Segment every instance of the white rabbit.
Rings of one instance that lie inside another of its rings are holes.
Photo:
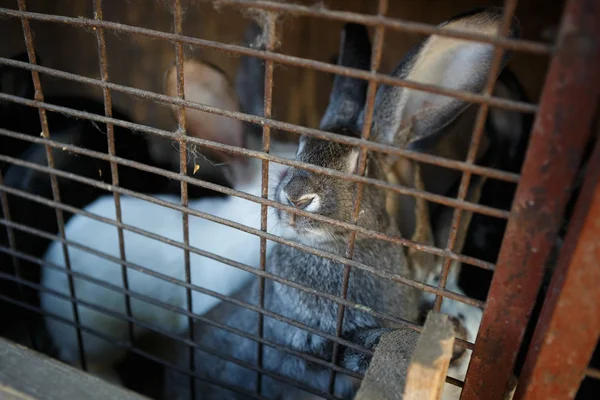
[[[192,246],[247,265],[257,267],[259,263],[260,237],[233,228],[189,215],[189,242]],[[124,229],[125,252],[127,261],[185,282],[184,249]],[[178,242],[183,242],[183,229],[181,212],[135,198],[121,196],[122,222]],[[228,80],[214,68],[202,63],[186,61],[184,65],[185,91],[186,99],[206,104],[236,110],[238,102]],[[190,252],[191,283],[227,295],[232,294],[255,275],[234,267]],[[238,121],[188,108],[186,112],[187,128],[191,135],[235,145],[242,145],[246,138],[254,143],[248,143],[248,147],[259,148],[258,136],[243,136],[243,125]],[[120,258],[117,227],[80,215],[76,215],[68,223],[65,230],[66,238],[115,257]],[[215,197],[189,201],[190,208],[233,221],[260,230],[261,205],[238,197]],[[112,366],[126,354],[124,350],[105,340],[84,331],[81,336],[89,371],[109,380],[120,382]],[[182,308],[186,307],[186,288],[133,269],[128,269],[127,274],[130,290],[168,304]],[[69,247],[70,260],[73,271],[122,287],[121,265],[74,247]],[[132,317],[176,335],[187,330],[187,316],[131,297]],[[105,308],[122,315],[126,312],[125,295],[77,277],[73,279],[77,299]],[[257,196],[261,196],[261,160],[253,158],[245,159],[229,156],[233,188]],[[78,309],[81,324],[121,342],[128,339],[128,322],[79,304]],[[60,359],[74,365],[78,365],[78,345],[75,328],[48,316],[46,325],[56,347]],[[41,304],[44,311],[74,321],[71,301],[47,292],[41,292]],[[42,282],[44,288],[69,295],[68,276],[61,270],[44,268]],[[115,219],[114,197],[108,194],[86,207],[86,211],[104,217]],[[193,313],[202,314],[219,302],[217,298],[194,291],[192,297]],[[298,144],[273,141],[271,153],[290,159],[295,156]],[[61,266],[65,265],[61,243],[53,242],[45,255],[45,260]],[[175,73],[172,69],[168,75],[167,93],[173,96]],[[163,200],[180,204],[180,197],[171,195],[158,195]],[[282,165],[270,163],[269,174],[275,174]],[[136,325],[134,332],[138,336],[146,330]],[[262,93],[253,93],[254,100],[262,102]],[[256,105],[246,104],[243,108],[257,110]],[[267,252],[274,244],[267,240]]]

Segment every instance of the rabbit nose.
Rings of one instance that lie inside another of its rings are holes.
[[[290,205],[292,205],[295,207],[300,209],[304,209],[310,205],[313,201],[316,195],[312,194],[306,195],[301,196],[297,198],[290,197],[290,196],[286,194],[286,198]]]

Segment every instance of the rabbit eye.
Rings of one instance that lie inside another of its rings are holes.
[[[317,198],[317,194],[306,194],[308,195],[304,195],[297,198],[291,198],[290,196],[286,195],[286,199],[288,200],[289,204],[294,206],[295,207],[300,209],[304,209],[308,208],[308,206],[312,204],[315,199]]]

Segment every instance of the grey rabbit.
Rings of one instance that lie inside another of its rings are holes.
[[[194,331],[197,348],[194,355],[196,393],[196,398],[213,399],[240,399],[250,397],[261,381],[261,395],[270,399],[303,397],[299,391],[279,380],[277,376],[291,378],[299,385],[321,393],[328,390],[329,369],[314,361],[308,361],[268,345],[263,346],[262,369],[267,372],[259,381],[258,374],[242,365],[257,365],[257,343],[243,336],[258,333],[258,313],[225,300],[214,308],[205,317],[233,328],[236,332],[197,322]],[[343,290],[344,265],[285,245],[276,244],[267,260],[266,271],[311,289],[304,290],[279,282],[265,281],[264,309],[329,335],[335,335],[339,304],[312,291],[339,296]],[[374,349],[382,334],[400,326],[399,319],[418,324],[421,294],[414,288],[354,267],[350,270],[346,299],[361,306],[345,308],[341,337],[365,349]],[[371,136],[377,142],[406,148],[411,144],[439,133],[464,111],[469,103],[456,99],[394,86],[381,85],[377,90]],[[492,45],[432,36],[407,54],[392,74],[397,77],[445,86],[460,90],[481,91],[485,83],[493,51]],[[280,178],[274,197],[281,203],[342,221],[351,222],[356,184],[349,181],[290,167]],[[365,81],[336,75],[328,106],[320,125],[321,129],[353,137],[360,137],[362,126],[367,85]],[[276,221],[285,228],[287,238],[344,257],[350,233],[345,229],[282,210],[275,210]],[[379,271],[413,279],[424,275],[403,246],[357,234],[353,260],[372,266]],[[264,321],[264,338],[288,349],[330,362],[333,354],[333,341],[265,314]],[[359,150],[350,146],[305,136],[300,139],[296,160],[349,173],[355,172],[359,157]],[[395,218],[386,211],[387,192],[365,184],[357,225],[393,236],[401,236]],[[371,50],[366,27],[347,23],[342,34],[338,64],[368,71]],[[494,36],[500,22],[502,11],[491,9],[462,15],[441,25],[453,28],[466,28]],[[340,345],[337,362],[341,367],[357,373],[366,373],[371,355],[352,346]],[[187,374],[171,370],[166,373],[165,399],[190,398]],[[392,158],[380,153],[368,153],[366,175],[371,178],[385,180]],[[357,388],[357,381],[348,375],[338,374],[334,393],[342,398],[352,398]],[[255,280],[235,295],[236,301],[258,305],[258,284]],[[179,356],[180,365],[189,366],[189,348],[181,346]],[[377,318],[369,310],[384,313],[394,318]],[[419,187],[419,169],[415,166],[415,186]],[[510,33],[516,35],[516,20]]]

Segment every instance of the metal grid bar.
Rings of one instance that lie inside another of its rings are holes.
[[[263,113],[265,118],[271,118],[273,94],[273,81],[274,65],[273,61],[266,60],[264,66],[265,70],[264,83],[264,98]],[[267,31],[266,40],[266,50],[271,52],[275,49],[277,40],[276,33],[277,26],[276,26],[278,15],[274,13],[269,13],[263,27]],[[261,168],[261,197],[268,200],[269,182],[269,161],[262,159]],[[271,140],[270,133],[271,126],[264,125],[262,131],[262,142],[263,152],[268,154],[270,150],[270,144]],[[267,259],[266,254],[266,238],[260,237],[260,271],[266,271],[266,263]],[[268,208],[265,204],[261,204],[261,231],[266,233],[268,228]],[[265,293],[265,281],[263,277],[259,277],[259,284],[258,288],[259,294],[259,306],[262,311],[264,309]],[[263,361],[263,350],[262,343],[258,342],[257,349],[257,366],[262,369]],[[259,338],[263,339],[264,321],[264,314],[258,313],[258,334]],[[259,396],[262,391],[262,374],[257,374],[256,392]]]
[[[589,369],[586,369],[585,374],[587,376],[595,379],[599,379],[600,381],[600,369],[591,368],[587,368]]]
[[[179,145],[180,175],[187,175],[187,143],[180,139],[186,137],[187,133],[185,109],[183,106],[178,106],[177,111],[178,129],[177,133],[180,137]],[[176,41],[175,46],[176,70],[176,92],[179,99],[185,100],[183,59],[183,44]],[[182,35],[182,8],[180,0],[173,0],[173,5],[174,33],[178,35]],[[189,215],[185,210],[182,214],[183,240],[185,246],[189,247]],[[190,252],[186,247],[184,250],[185,283],[191,284],[191,269]],[[188,184],[185,180],[180,180],[181,204],[186,209],[189,203],[188,192]],[[186,290],[186,302],[188,311],[192,313],[193,307],[192,292],[189,286]],[[192,374],[195,370],[195,354],[193,347],[189,347],[189,367]],[[193,319],[189,316],[188,321],[188,337],[190,341],[194,341],[194,332],[195,328]],[[195,380],[191,377],[189,381],[190,388],[190,392],[195,398]]]
[[[334,65],[323,62],[271,52],[256,50],[246,47],[190,37],[116,23],[83,18],[75,18],[19,11],[4,8],[0,8],[0,15],[48,22],[63,23],[71,26],[80,27],[96,28],[100,27],[126,33],[138,34],[149,37],[221,51],[241,55],[269,60],[280,64],[308,68],[323,72],[337,74],[394,86],[400,86],[447,96],[479,104],[486,103],[494,107],[529,113],[534,113],[538,111],[537,105],[494,97],[487,98],[481,95],[457,90],[447,89],[434,85],[424,84],[392,77],[384,74],[373,74],[361,70]],[[466,34],[463,35],[473,37],[477,38],[479,36]],[[446,30],[438,32],[443,36]]]
[[[105,82],[109,81],[106,50],[106,45],[103,28],[97,28],[96,33],[100,66],[101,79]],[[108,147],[108,154],[112,156],[116,156],[114,132],[114,124],[106,124]],[[105,117],[112,118],[112,97],[109,88],[103,88],[103,97],[105,113]],[[115,215],[118,223],[122,223],[122,215],[120,199],[120,194],[117,192],[113,192],[115,207]],[[123,231],[122,228],[117,228],[118,233],[119,253],[122,260],[126,260],[126,256]],[[115,161],[110,162],[112,184],[119,187],[118,165]],[[102,21],[103,17],[102,0],[94,0],[94,18]],[[126,267],[121,265],[122,280],[124,288],[129,289],[129,284]],[[131,306],[129,297],[125,297],[125,309],[127,317],[132,317]],[[134,336],[133,325],[129,322],[128,327],[129,340],[134,344]]]
[[[309,7],[296,4],[290,4],[273,1],[253,0],[217,0],[220,4],[238,6],[269,11],[275,11],[298,16],[305,16],[328,19],[344,22],[350,22],[377,27],[381,27],[400,31],[430,35],[437,35],[492,44],[505,49],[543,55],[552,53],[554,47],[546,44],[519,39],[519,40],[468,33],[460,30],[441,30],[437,27],[428,24],[411,21],[390,18],[381,15],[373,16],[343,11],[328,10],[323,7]]]
[[[588,164],[589,165],[566,238],[555,270],[548,291],[520,378],[520,383],[514,399],[573,398],[584,377],[600,335],[600,292],[597,287],[597,283],[600,279],[600,270],[597,263],[600,258],[600,170],[600,141],[598,141]]]
[[[27,310],[51,317],[66,324],[75,328],[80,331],[88,333],[111,343],[118,347],[123,347],[134,353],[142,356],[163,366],[191,376],[191,372],[171,363],[165,361],[149,353],[147,353],[135,347],[131,347],[126,344],[116,341],[100,332],[98,332],[79,323],[75,323],[72,321],[55,314],[50,314],[43,310],[26,303],[17,301],[7,296],[0,294],[0,300],[17,305]],[[253,398],[257,398],[252,392],[248,392],[235,387],[232,387],[226,383],[209,378],[198,376],[193,376],[196,378],[234,392],[249,396]],[[260,396],[259,399],[265,399]]]
[[[537,112],[537,106],[529,104],[492,98],[489,94],[492,83],[488,85],[488,90],[482,95],[463,93],[459,92],[453,93],[447,90],[392,78],[376,73],[375,54],[373,59],[371,74],[363,71],[334,66],[324,63],[273,53],[271,48],[264,52],[256,51],[247,48],[181,36],[181,10],[179,0],[174,0],[176,5],[175,18],[176,25],[175,34],[171,34],[160,32],[103,21],[95,15],[95,20],[52,16],[25,12],[24,0],[19,0],[20,11],[0,9],[0,15],[5,15],[21,18],[24,22],[28,19],[41,20],[80,26],[89,26],[100,29],[109,29],[154,37],[163,38],[175,42],[177,51],[178,98],[173,98],[123,86],[111,84],[107,82],[108,77],[103,75],[101,84],[96,80],[41,67],[24,63],[15,62],[18,66],[32,71],[32,75],[36,76],[38,72],[47,73],[51,75],[64,77],[78,81],[83,81],[103,88],[104,92],[107,127],[113,128],[113,124],[119,126],[128,125],[123,121],[111,119],[110,90],[116,90],[135,95],[153,99],[164,103],[178,106],[180,119],[179,133],[183,133],[183,137],[179,139],[181,144],[180,174],[173,174],[176,179],[180,180],[182,187],[182,205],[181,209],[184,220],[184,238],[189,233],[186,226],[188,212],[187,205],[187,183],[199,183],[199,181],[183,176],[185,169],[185,144],[195,142],[185,137],[185,122],[182,117],[184,106],[220,115],[228,116],[249,122],[260,123],[264,126],[263,137],[263,147],[264,153],[258,153],[248,152],[248,155],[262,159],[263,177],[261,198],[250,198],[250,200],[261,204],[261,231],[249,232],[261,237],[261,273],[256,273],[263,284],[265,277],[271,279],[272,277],[265,273],[265,265],[264,252],[266,240],[272,240],[266,232],[266,211],[268,206],[286,209],[278,204],[270,204],[265,195],[266,183],[265,172],[269,161],[273,162],[282,161],[268,154],[270,127],[277,127],[291,132],[302,133],[337,141],[342,143],[356,141],[361,149],[361,159],[357,173],[362,176],[360,169],[364,169],[364,161],[369,150],[400,154],[412,159],[439,165],[449,165],[464,172],[461,182],[461,187],[458,201],[449,201],[441,195],[436,199],[438,203],[457,206],[453,221],[453,231],[460,224],[461,210],[469,210],[469,207],[480,208],[489,215],[500,210],[489,209],[464,201],[466,189],[472,173],[478,173],[489,176],[494,175],[500,179],[517,182],[520,177],[516,174],[506,173],[487,168],[472,165],[473,160],[468,158],[466,163],[449,161],[433,156],[429,156],[393,148],[380,148],[376,143],[368,143],[369,128],[363,128],[363,138],[354,140],[325,132],[305,128],[272,120],[265,110],[265,114],[265,118],[258,118],[240,113],[233,113],[191,102],[186,102],[183,98],[183,76],[181,68],[182,55],[181,50],[183,43],[249,55],[265,59],[271,68],[271,79],[266,81],[267,90],[265,94],[265,109],[272,93],[272,71],[273,61],[283,64],[300,66],[328,72],[333,72],[342,75],[351,76],[369,80],[369,95],[374,95],[377,82],[425,90],[435,93],[445,94],[482,104],[474,133],[474,138],[468,154],[476,153],[478,141],[481,137],[480,124],[482,129],[489,104],[493,105],[526,112]],[[357,22],[377,27],[377,34],[381,33],[381,41],[383,41],[383,32],[385,27],[399,30],[442,35],[486,42],[497,45],[496,56],[500,53],[499,48],[503,47],[509,49],[547,54],[553,51],[552,47],[537,43],[482,36],[455,31],[438,32],[437,28],[428,25],[390,19],[380,15],[374,17],[351,13],[331,11],[317,8],[311,8],[290,4],[285,4],[259,0],[251,3],[239,0],[220,0],[225,4],[239,5],[244,7],[259,8],[269,11],[285,12],[295,15],[317,16],[332,19]],[[113,174],[113,184],[118,184],[117,165],[121,164],[137,167],[144,165],[114,157],[114,142],[109,133],[109,149],[112,143],[113,149],[106,158],[111,164],[111,170]],[[428,246],[424,246],[422,250],[470,263],[466,257],[455,254],[450,251],[456,236],[454,232],[454,238],[450,238],[446,251]],[[191,299],[190,295],[192,287],[189,278],[189,252],[194,250],[189,245],[188,241],[184,239],[183,248],[186,254],[186,262],[188,302],[188,313],[191,314]],[[340,173],[342,178],[357,182],[358,190],[355,203],[356,210],[360,207],[360,192],[363,184],[377,184],[363,179],[359,176],[349,177]],[[228,148],[213,142],[198,140],[198,144],[211,148],[220,148],[233,153],[243,154],[247,151],[239,151],[234,147]],[[355,264],[351,262],[353,246],[352,239],[349,244],[346,256],[350,261],[340,257],[341,262],[346,265],[346,276]],[[46,109],[51,110],[53,106],[43,103],[43,97],[38,98],[36,89],[36,100],[28,104],[39,108],[41,115]],[[404,188],[388,188],[389,189],[427,199],[428,194]],[[342,323],[344,307],[353,305],[344,303],[346,293],[342,293],[341,302],[338,300],[339,307],[338,330]],[[452,298],[443,288],[443,283],[440,290],[433,290],[425,285],[423,289],[436,293],[436,303],[441,300],[441,296]],[[100,187],[114,189],[115,203],[118,210],[118,196],[122,193],[129,194],[128,191],[113,188],[109,185],[93,185]],[[39,143],[43,143],[51,156],[51,147],[65,146],[43,138]],[[140,126],[139,130],[165,137],[170,136],[164,131],[150,129]],[[417,243],[397,238],[390,238],[392,242],[402,242],[410,247],[422,249]],[[122,222],[118,211],[117,222],[110,221],[118,227],[122,239],[122,229],[128,229]],[[121,253],[121,258],[124,274],[126,278],[125,258],[123,243],[120,239]],[[165,175],[170,175],[170,171],[163,171],[153,167],[145,166],[147,170]],[[239,192],[215,189],[221,192],[244,198],[243,194]],[[50,202],[52,207],[56,208],[58,214],[61,208],[60,199]],[[261,293],[261,304],[257,309],[262,320],[262,314],[268,315],[262,308],[263,293]],[[62,176],[52,172],[53,165],[46,169],[39,169],[50,173],[56,182],[56,176]],[[357,232],[361,232],[358,227],[348,224],[354,238]],[[492,269],[493,265],[476,260],[470,260],[481,263],[481,267]],[[18,227],[18,225],[5,221],[1,221],[7,228]],[[63,231],[62,239],[58,238],[63,244],[65,251],[69,241],[65,240]],[[0,64],[11,64],[11,60],[0,59]],[[318,168],[314,168],[315,172],[325,172],[331,175],[336,175],[331,171],[318,171]],[[71,114],[80,114],[86,118],[92,114],[75,112]],[[370,232],[370,236],[381,235],[384,240],[389,240],[381,234]],[[71,146],[75,152],[85,153],[81,149]],[[294,164],[294,162],[282,162],[282,164],[303,167]],[[261,330],[259,337],[262,341],[258,341],[261,345],[264,341]],[[380,0],[380,12],[382,4],[387,4],[387,0]],[[506,218],[510,213],[502,212],[501,217]],[[106,59],[99,53],[105,68]],[[334,337],[335,349],[340,341]],[[65,177],[74,178],[73,174],[65,173]],[[249,394],[251,397],[260,398],[260,384],[258,396]],[[16,161],[8,157],[1,157],[11,162]],[[461,301],[472,304],[466,298],[458,301]],[[208,187],[212,184],[206,183],[199,186]],[[274,240],[274,241],[285,244],[285,240]],[[290,211],[303,215],[290,207]],[[102,0],[94,0],[95,6]],[[193,341],[193,332],[188,340]],[[335,371],[336,366],[333,362],[331,366]],[[190,323],[192,323],[192,316],[188,315]],[[0,189],[5,189],[0,181]],[[308,212],[307,217],[315,217]],[[381,188],[387,185],[379,183]],[[368,269],[363,266],[358,265],[359,268]],[[309,288],[298,288],[305,291]],[[333,397],[324,394],[328,399]],[[448,269],[445,265],[444,269],[446,273]],[[76,297],[71,293],[72,300]],[[373,99],[369,97],[368,104]],[[66,272],[72,272],[69,267]],[[449,258],[445,263],[450,264]],[[226,302],[231,299],[223,298]],[[28,46],[28,51],[33,49]],[[183,131],[181,122],[183,119]],[[6,134],[3,130],[0,134]],[[265,227],[262,227],[263,219]],[[214,185],[222,189],[227,189],[218,186]],[[55,236],[53,240],[58,240]],[[100,46],[100,37],[98,39]]]
[[[387,320],[416,331],[421,331],[421,326],[384,314],[330,294],[316,291],[275,275],[270,274],[196,248],[187,247],[183,244],[149,232],[128,225],[122,224],[123,228],[150,238],[162,241],[174,246],[187,249],[202,256],[210,258],[272,280],[327,299],[346,306],[357,309],[381,319]],[[139,272],[191,289],[254,311],[260,310],[260,308],[251,304],[236,300],[216,292],[182,281],[133,263],[126,261],[124,265]],[[0,219],[1,224],[54,241],[58,241],[118,264],[120,259],[70,240],[62,240],[58,236],[21,224],[4,219]],[[266,315],[329,339],[337,337],[312,328],[280,315],[269,311],[261,311]],[[116,221],[79,211],[79,213],[112,225],[116,225]],[[73,212],[77,211],[76,208],[60,204],[53,204],[51,200],[42,199],[42,203],[48,202],[54,206]],[[363,351],[370,351],[342,339],[337,338],[338,343]],[[463,340],[457,339],[456,343],[468,349],[472,349],[474,345]],[[25,197],[37,201],[32,195]]]
[[[378,270],[370,266],[330,253],[322,251],[270,234],[228,220],[195,210],[176,205],[170,202],[122,188],[116,188],[104,183],[64,172],[60,170],[56,172],[58,176],[70,178],[76,181],[107,190],[114,190],[127,195],[182,212],[187,212],[192,215],[225,225],[268,239],[275,242],[299,249],[306,252],[341,263],[349,264],[353,267],[369,272],[375,275],[425,291],[437,294],[442,294],[447,298],[478,307],[483,308],[484,304],[478,300],[416,281],[405,277]],[[217,260],[260,276],[265,276],[277,281],[286,282],[291,282],[277,276],[205,251],[184,245],[176,241],[169,240],[168,243],[177,246],[185,246],[181,248],[191,248],[194,253]],[[25,166],[40,171],[49,172],[49,168],[0,155],[0,160],[13,162],[17,165]],[[31,195],[2,185],[3,190],[43,203],[49,201],[42,197]],[[119,224],[127,229],[133,231],[144,231],[129,225]],[[51,207],[62,208],[64,204],[57,202],[53,202]],[[113,220],[103,218],[103,222],[116,224]],[[82,211],[69,207],[77,213]],[[167,242],[166,237],[158,240]]]
[[[185,180],[189,183],[225,194],[235,196],[283,210],[294,213],[360,233],[367,236],[402,245],[441,256],[449,257],[455,260],[489,270],[494,270],[494,264],[485,261],[443,250],[433,246],[425,245],[403,238],[384,234],[331,218],[322,216],[293,208],[274,201],[268,200],[218,185],[185,176],[137,162],[92,151],[78,147],[32,137],[28,135],[0,129],[0,133],[4,135],[17,138],[36,143],[42,143],[54,147],[59,147],[76,153],[90,155],[97,158],[107,160],[114,160],[120,164],[125,165],[171,178],[181,180]],[[305,163],[300,163],[258,152],[248,151],[243,151],[242,154],[279,163],[285,165],[302,167]],[[173,134],[169,132],[145,127],[144,131],[150,131],[162,137],[175,138]],[[105,119],[94,114],[76,112],[75,115],[93,120],[104,121]],[[64,172],[69,179],[77,180],[82,178],[75,175]],[[143,125],[124,123],[122,125],[134,129]],[[70,110],[62,107],[45,106],[50,110]],[[19,164],[19,160],[7,157],[8,162]],[[320,168],[305,168],[317,172],[322,172]],[[390,189],[397,189],[403,187],[395,185],[391,185]],[[393,190],[399,193],[406,193],[402,190]],[[361,182],[361,179],[351,179],[352,181]],[[375,179],[374,183],[382,183]],[[0,99],[6,97],[0,94]],[[470,205],[464,208],[471,209]],[[343,176],[339,171],[334,171]],[[106,190],[111,190],[109,186]]]
[[[355,230],[363,235],[399,244],[437,255],[447,256],[458,261],[489,270],[494,270],[494,265],[471,257],[444,251],[432,246],[423,245],[408,239],[383,234],[334,219],[300,211],[280,203],[264,199],[218,185],[173,173],[173,172],[150,166],[118,157],[112,157],[105,154],[71,145],[67,145],[6,130],[0,128],[0,133],[10,137],[22,138],[33,143],[47,144],[52,147],[56,147],[79,154],[89,155],[104,160],[114,160],[120,164],[134,167],[138,169],[175,179],[179,178],[195,185],[217,191],[224,194],[235,196],[273,207],[307,216],[311,218],[350,230]],[[92,179],[83,177],[63,171],[57,171],[58,175],[64,177],[108,190],[122,190]],[[23,165],[37,170],[48,171],[35,164],[30,163],[14,158],[0,155],[0,159],[19,165]],[[213,216],[190,209],[193,215],[201,216],[201,218],[209,219]],[[240,230],[252,233],[256,231],[238,225]],[[134,197],[142,194],[130,190]],[[276,236],[265,236],[277,242]],[[253,233],[259,236],[268,235],[263,233]],[[288,245],[293,246],[295,242],[287,241]]]
[[[36,57],[33,40],[33,33],[27,18],[21,18],[21,23],[24,36],[29,61],[31,65],[36,65]],[[34,97],[36,101],[43,102],[44,98],[38,71],[32,71],[32,79],[35,91]],[[40,123],[42,127],[42,136],[47,139],[50,139],[50,135],[46,113],[46,109],[38,108],[39,112]],[[53,198],[57,203],[61,201],[57,178],[54,173],[49,173]],[[79,352],[79,359],[82,369],[86,370],[86,363],[82,339],[81,332],[77,332],[77,340]],[[64,217],[61,210],[56,209],[56,217],[60,238],[65,238],[65,229]],[[55,169],[54,159],[51,146],[46,145],[45,150],[49,169]],[[69,255],[67,246],[63,244],[62,248],[65,261],[65,266],[68,270],[71,268]],[[72,310],[75,322],[79,322],[79,314],[75,303],[72,303]],[[25,0],[18,0],[18,7],[20,12],[26,12],[26,4]],[[69,291],[72,296],[76,295],[72,279],[69,279]]]
[[[254,311],[262,310],[259,307],[240,301],[231,298],[196,285],[190,284],[171,277],[148,269],[144,267],[130,262],[126,262],[126,266],[135,270],[172,283],[200,292]],[[338,303],[343,303],[345,306],[355,308],[380,318],[388,320],[413,330],[420,331],[421,327],[415,324],[396,318],[392,319],[388,316],[363,307],[363,306],[326,294],[309,289],[279,277],[273,276],[264,272],[261,276],[292,286],[301,290],[308,291],[312,294],[323,297]],[[262,312],[268,316],[324,337],[330,339],[334,338],[341,344],[361,351],[370,353],[370,351],[359,346],[353,345],[349,342],[326,333],[309,327],[292,319],[286,318],[278,314],[263,310]],[[0,219],[0,224],[32,234],[37,235],[52,240],[60,240],[58,236],[20,224],[8,221],[5,219]],[[65,240],[63,243],[90,253],[113,262],[119,263],[119,259],[109,255],[73,241]],[[123,229],[130,229],[134,232],[139,233],[157,240],[161,240],[178,247],[184,247],[176,242],[172,243],[157,235],[152,235],[148,232],[124,225]],[[457,340],[457,344],[469,349],[473,349],[473,344],[462,340]],[[90,217],[100,218],[90,213]],[[201,255],[210,257],[210,253]],[[110,223],[111,219],[102,222]],[[253,269],[250,267],[244,267],[248,270]],[[190,248],[189,251],[194,251],[194,248]]]
[[[557,49],[548,74],[542,95],[539,114],[533,129],[520,183],[513,204],[512,216],[509,220],[475,347],[465,383],[462,398],[466,400],[485,398],[491,400],[503,398],[522,338],[541,283],[545,264],[562,218],[564,207],[568,199],[570,186],[574,179],[587,141],[600,94],[600,80],[595,67],[600,64],[600,54],[597,50],[600,31],[597,21],[600,16],[600,8],[595,0],[569,0],[563,15]]]
[[[11,220],[11,215],[7,192],[0,190],[0,208],[4,219]],[[11,251],[16,251],[17,245],[14,231],[10,226],[5,226],[9,246]],[[12,255],[13,272],[15,277],[19,279],[21,278],[21,266],[20,260],[16,255]],[[18,297],[23,301],[26,299],[22,284],[18,283]],[[35,336],[32,328],[28,330],[29,339],[31,343],[35,343],[34,338]],[[0,186],[4,186],[2,170],[0,168]],[[3,293],[1,281],[0,283],[0,293]]]
[[[326,393],[304,387],[301,383],[281,375],[262,369],[238,359],[216,351],[210,348],[194,342],[193,340],[185,340],[165,330],[159,328],[155,325],[144,322],[131,317],[126,318],[121,314],[99,305],[78,299],[77,304],[116,318],[125,319],[130,323],[157,333],[185,344],[191,348],[200,350],[228,361],[249,369],[255,370],[260,373],[275,379],[321,396],[324,395],[329,398],[337,398],[332,396],[327,396]],[[19,283],[37,290],[40,292],[46,292],[66,300],[73,299],[66,295],[61,293],[27,281],[22,279]],[[90,333],[114,344],[116,339],[108,337],[93,329],[89,329]],[[4,273],[0,273],[1,278],[13,281],[18,281],[13,277]],[[118,344],[129,349],[133,349],[136,347],[126,344]],[[190,367],[189,372],[194,375],[194,370]],[[54,314],[47,314],[53,318],[58,317]]]
[[[481,104],[478,111],[468,152],[466,162],[472,164],[476,161],[476,157],[479,149],[485,126],[488,115],[489,108],[489,104]],[[483,95],[487,97],[491,96],[498,76],[501,71],[501,64],[504,54],[503,49],[496,47],[494,50],[488,75],[486,85],[483,91]],[[497,33],[497,37],[508,37],[518,0],[505,0],[504,4],[502,21]],[[455,209],[446,246],[446,250],[453,251],[456,244],[457,236],[463,213],[461,209]],[[457,199],[464,201],[471,181],[471,172],[462,173]],[[442,270],[438,287],[445,288],[452,260],[446,257],[442,266]],[[434,305],[434,310],[440,311],[442,305],[443,297],[437,294]]]
[[[377,87],[377,82],[369,82],[367,90],[365,110],[365,115],[362,128],[361,137],[365,142],[369,140],[374,112]],[[379,68],[381,61],[385,36],[385,28],[378,26],[376,29],[370,67],[371,73],[376,73]],[[356,224],[358,220],[363,193],[363,184],[357,182],[355,189],[351,219],[352,224]],[[365,174],[368,157],[368,150],[360,147],[358,162],[356,166],[355,175],[362,176]],[[341,291],[340,296],[346,300],[348,290],[351,266],[345,263]],[[340,303],[336,319],[336,336],[341,338],[342,332],[345,307]],[[354,257],[354,253],[356,236],[356,231],[351,231],[345,254],[345,257],[350,260]],[[387,13],[388,7],[388,0],[379,0],[378,5],[378,16],[382,17]],[[330,394],[334,393],[336,374],[334,370],[330,371],[328,389]],[[332,353],[332,362],[335,363],[338,358],[339,346],[334,341]]]
[[[233,111],[226,110],[147,91],[82,76],[45,67],[0,57],[0,64],[41,72],[51,76],[101,87],[107,87],[112,90],[166,104],[186,107],[259,125],[268,125],[274,128],[293,133],[311,136],[344,144],[364,147],[371,151],[404,157],[416,161],[469,172],[495,179],[517,183],[520,175],[486,167],[471,165],[465,162],[457,161],[391,146],[310,128]],[[184,139],[186,143],[194,143],[236,154],[246,154],[244,149],[206,140],[186,136]],[[0,95],[12,101],[36,106],[32,101],[5,94]],[[153,133],[154,131],[143,125],[138,125],[136,129],[144,132]],[[116,125],[126,124],[137,125],[126,121],[115,120],[111,122]],[[492,215],[501,218],[508,218],[508,212],[504,214]],[[78,111],[62,108],[67,114]],[[340,177],[351,180],[349,176],[340,173]],[[429,201],[436,202],[435,197],[425,198]],[[310,164],[302,168],[308,169]],[[325,171],[340,172],[325,169]]]
[[[304,353],[299,352],[287,347],[265,339],[259,339],[258,337],[230,326],[219,323],[206,317],[189,312],[185,309],[165,303],[155,299],[123,288],[75,271],[71,271],[68,273],[75,278],[84,280],[133,298],[138,299],[161,308],[194,318],[196,320],[219,328],[251,340],[258,341],[277,350],[291,354],[328,368],[333,368],[340,372],[356,378],[362,378],[362,375],[338,366],[332,364],[326,361]],[[67,272],[63,267],[38,258],[33,257],[25,253],[0,246],[0,250],[17,258],[38,264],[43,267],[60,271],[66,274]],[[186,344],[191,342],[177,336],[176,340]],[[16,279],[8,277],[14,281],[20,282],[18,276]]]

